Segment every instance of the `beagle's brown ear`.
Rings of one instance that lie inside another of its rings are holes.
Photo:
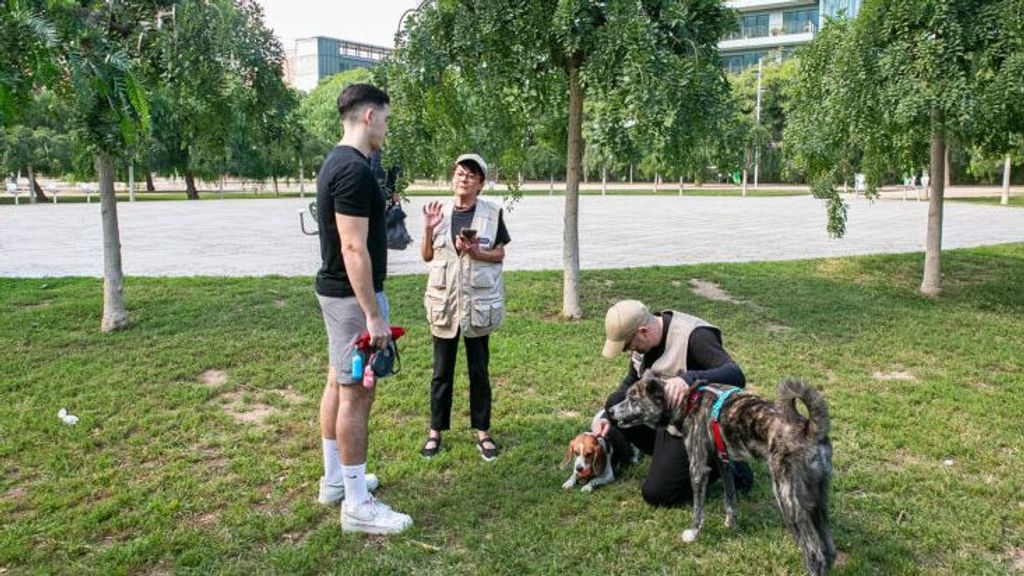
[[[604,474],[607,463],[607,459],[605,451],[601,445],[597,444],[595,448],[595,454],[593,464],[593,472],[595,476],[600,476]]]
[[[563,460],[560,465],[560,469],[564,469],[569,463],[572,459],[574,455],[573,447],[575,440],[575,438],[569,442],[568,447],[565,453]]]

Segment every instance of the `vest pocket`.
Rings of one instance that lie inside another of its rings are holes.
[[[492,328],[496,327],[502,322],[504,315],[504,304],[499,300],[489,300],[485,301],[476,301],[473,303],[470,320],[472,327],[480,329]]]
[[[428,322],[432,325],[442,327],[450,325],[452,316],[451,309],[446,298],[427,294],[424,301]]]
[[[435,261],[431,263],[429,268],[428,285],[431,287],[445,289],[447,284],[446,281],[446,275],[447,261],[435,259]]]
[[[478,261],[472,262],[471,279],[471,285],[475,288],[479,288],[486,289],[493,288],[501,272],[500,266],[489,263],[482,263]]]

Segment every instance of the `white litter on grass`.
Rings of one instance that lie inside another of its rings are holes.
[[[943,461],[943,464],[946,466],[953,466],[955,463],[955,461],[951,459],[947,459]]]
[[[75,415],[69,413],[65,408],[61,408],[58,413],[58,417],[61,419],[64,424],[69,425],[74,425],[78,423],[79,417]]]

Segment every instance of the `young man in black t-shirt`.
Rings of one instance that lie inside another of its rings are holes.
[[[320,482],[319,502],[332,505],[342,499],[341,522],[343,531],[381,534],[401,532],[412,525],[411,517],[393,510],[369,494],[378,484],[375,476],[366,474],[369,414],[374,398],[374,388],[363,387],[361,375],[353,373],[352,358],[355,340],[364,330],[369,332],[373,348],[384,348],[390,339],[389,311],[384,289],[387,265],[387,246],[384,198],[371,169],[369,157],[380,148],[387,133],[390,102],[386,93],[369,84],[353,84],[344,89],[338,99],[338,109],[344,129],[343,139],[326,157],[317,178],[317,207],[322,265],[316,276],[315,287],[327,330],[330,367],[320,407],[320,419],[325,473]]]

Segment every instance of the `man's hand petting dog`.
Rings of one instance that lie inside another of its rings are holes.
[[[679,406],[684,400],[689,390],[689,386],[685,380],[681,377],[675,377],[664,380],[665,386],[666,404],[669,409],[673,410]]]

